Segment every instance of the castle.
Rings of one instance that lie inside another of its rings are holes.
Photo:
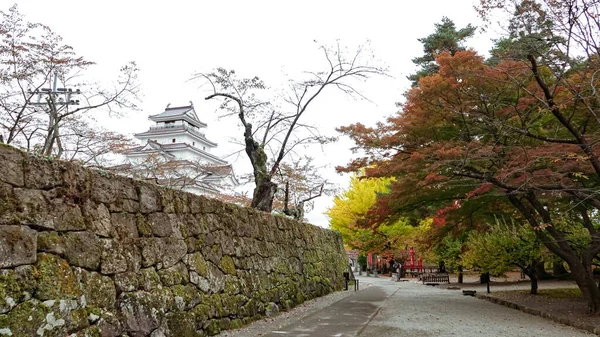
[[[196,194],[210,195],[229,191],[238,185],[231,164],[210,152],[217,147],[217,143],[208,140],[205,135],[207,124],[200,121],[191,101],[189,106],[171,107],[167,106],[163,112],[148,117],[156,124],[143,133],[134,134],[134,137],[140,141],[140,145],[132,148],[125,152],[128,163],[121,168],[128,170],[135,176],[146,179],[153,179],[159,184],[168,186]]]

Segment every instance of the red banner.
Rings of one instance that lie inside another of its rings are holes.
[[[368,265],[372,265],[373,263],[373,256],[371,252],[370,254],[369,252],[367,261]]]

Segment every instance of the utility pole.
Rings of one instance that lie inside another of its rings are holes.
[[[60,112],[67,109],[69,105],[79,105],[79,100],[73,99],[73,96],[82,93],[79,89],[74,90],[70,88],[57,88],[58,75],[55,72],[51,88],[36,89],[35,91],[28,90],[30,97],[37,97],[37,102],[28,102],[33,106],[45,106],[44,110],[48,115],[48,128],[42,152],[42,155],[51,156],[55,141],[58,146],[58,153],[57,157],[60,157],[63,151],[60,139],[59,124],[64,116],[60,116]]]

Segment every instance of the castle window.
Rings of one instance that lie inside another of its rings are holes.
[[[195,146],[195,142],[193,142],[194,147]]]
[[[206,151],[206,147],[203,147],[203,150]]]
[[[176,140],[174,137],[172,140],[172,143],[175,143],[176,141]]]

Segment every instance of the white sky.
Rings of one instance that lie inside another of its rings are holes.
[[[217,120],[217,104],[204,101],[208,88],[198,88],[198,83],[187,82],[193,72],[213,70],[216,66],[232,69],[245,76],[259,76],[273,88],[285,80],[284,74],[291,76],[303,70],[318,71],[325,61],[313,40],[332,46],[337,39],[351,50],[368,39],[380,65],[389,66],[391,78],[379,78],[368,82],[361,92],[374,103],[352,100],[331,91],[325,92],[305,116],[305,121],[318,125],[324,135],[337,135],[333,128],[357,122],[371,125],[396,111],[395,102],[400,101],[409,84],[405,77],[416,70],[410,59],[422,55],[422,46],[416,39],[430,35],[443,16],[450,17],[460,29],[469,23],[480,25],[473,6],[479,0],[365,1],[339,0],[271,1],[207,1],[173,0],[169,1],[115,0],[92,1],[70,0],[55,1],[39,0],[18,0],[19,10],[28,21],[45,23],[64,38],[64,42],[74,47],[76,53],[97,63],[86,75],[86,79],[107,83],[116,77],[119,67],[130,61],[136,61],[141,71],[140,77],[143,95],[140,111],[125,119],[106,121],[108,128],[131,135],[146,130],[151,123],[146,116],[162,111],[168,102],[173,106],[184,105],[192,100],[201,120],[208,123],[207,138],[220,144],[215,154],[224,156],[240,149],[229,142],[229,137],[242,134],[235,120]],[[310,152],[318,165],[329,165],[321,174],[345,188],[349,177],[337,175],[334,170],[335,165],[344,165],[353,157],[349,148],[353,145],[347,138]],[[327,227],[329,222],[323,212],[332,205],[332,197],[317,198],[315,210],[307,215],[312,224]],[[490,37],[478,34],[467,44],[484,54],[491,46]],[[249,169],[248,158],[229,158],[238,174]],[[15,1],[0,0],[0,9],[6,11]]]

